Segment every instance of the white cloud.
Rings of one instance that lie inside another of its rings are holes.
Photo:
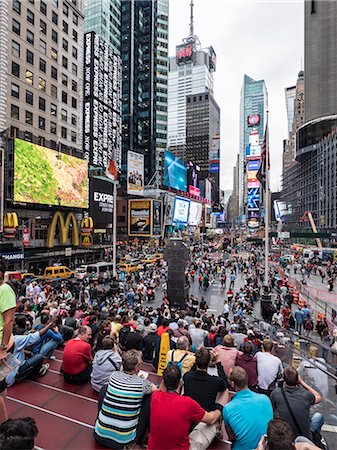
[[[239,114],[240,94],[244,73],[257,80],[261,78],[265,80],[269,96],[269,114],[271,165],[271,188],[276,191],[280,186],[283,141],[287,136],[287,124],[284,88],[295,84],[300,69],[303,52],[303,36],[304,6],[302,0],[259,1],[245,0],[194,0],[194,32],[199,38],[203,47],[213,46],[217,55],[217,70],[215,76],[215,98],[221,109],[221,186],[225,189],[232,189],[232,171],[239,148]],[[190,0],[170,0],[170,24],[169,28],[170,56],[174,55],[176,47],[189,32]]]

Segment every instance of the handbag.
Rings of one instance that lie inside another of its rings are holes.
[[[321,435],[320,432],[317,431],[313,433],[313,443],[318,447],[324,450],[328,450],[328,446],[325,440]],[[287,397],[284,391],[283,387],[281,387],[281,391],[291,417],[296,427],[299,434],[299,435],[303,435],[298,423],[292,410]]]

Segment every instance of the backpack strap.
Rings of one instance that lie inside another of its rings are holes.
[[[184,360],[188,355],[188,353],[185,353],[179,361],[179,363],[182,363]]]
[[[174,362],[174,354],[175,350],[172,350],[171,357],[171,362]]]
[[[110,356],[108,359],[111,364],[112,364],[116,371],[119,371],[119,369],[115,361],[112,360]]]

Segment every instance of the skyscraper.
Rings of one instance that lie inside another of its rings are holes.
[[[263,142],[266,123],[266,118],[268,102],[268,96],[264,79],[256,81],[247,75],[244,75],[244,80],[241,92],[240,109],[240,135],[239,170],[239,211],[241,216],[245,216],[247,212],[247,200],[249,185],[249,181],[247,178],[248,167],[247,160],[249,158],[251,161],[258,160],[261,154],[261,146]],[[260,194],[255,180],[251,182],[256,184],[250,186],[255,189],[254,193],[255,197],[254,203],[257,204]],[[246,153],[249,146],[255,151],[247,157]],[[251,172],[256,172],[256,169],[252,169]],[[257,216],[257,212],[255,212],[253,217]],[[257,162],[254,167],[257,167]]]
[[[294,102],[296,95],[296,86],[286,87],[285,89],[286,109],[287,113],[288,133],[288,134],[291,132],[293,123],[294,111]]]
[[[111,46],[115,54],[120,55],[120,47],[121,43],[120,40],[121,34],[120,30],[121,24],[121,0],[85,0],[84,9],[85,18],[84,25],[84,33],[94,32],[108,44]]]
[[[186,146],[186,97],[189,95],[200,94],[208,92],[213,95],[214,80],[213,75],[216,69],[216,55],[212,46],[202,49],[198,37],[194,34],[193,17],[193,0],[191,0],[191,13],[190,32],[188,37],[183,40],[182,44],[176,46],[176,55],[170,58],[169,64],[168,87],[168,148],[175,154],[180,157],[185,158]]]
[[[144,154],[144,172],[145,184],[159,180],[162,170],[163,157],[167,136],[167,86],[168,64],[168,0],[139,0],[122,1],[121,52],[123,65],[122,70],[122,175],[124,179],[126,175],[127,153],[130,150]]]
[[[200,172],[199,179],[204,182],[207,178],[212,184],[212,201],[219,205],[219,181],[220,163],[219,159],[220,135],[220,109],[211,93],[202,93],[204,92],[193,95],[187,95],[186,100],[186,163],[190,161],[200,167]]]
[[[337,30],[336,26],[337,16],[337,3],[334,1],[321,1],[305,0],[305,31],[304,35],[305,79],[305,116],[304,118],[306,122],[316,118],[329,116],[337,114],[337,74],[336,70],[337,58]]]

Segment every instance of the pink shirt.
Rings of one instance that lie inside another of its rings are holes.
[[[229,376],[229,369],[234,367],[235,365],[236,358],[237,356],[243,354],[234,347],[227,347],[218,345],[215,349],[219,354],[219,356],[220,360],[225,372],[226,376]]]

